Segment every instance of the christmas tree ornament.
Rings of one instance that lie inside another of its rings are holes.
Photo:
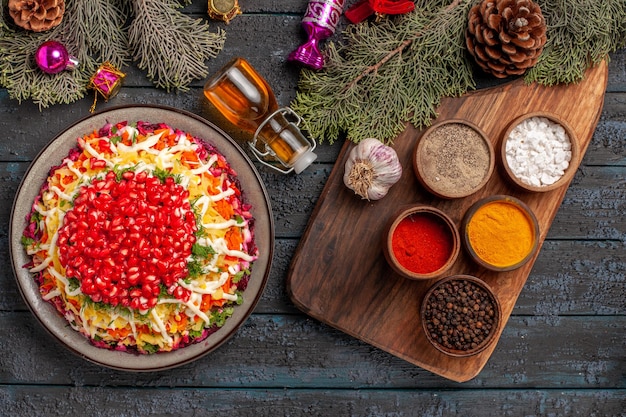
[[[498,78],[505,78],[512,75],[521,75],[536,64],[546,42],[547,27],[539,5],[530,0],[483,0],[470,9],[466,34],[466,45],[469,52],[475,59],[477,64],[486,72]]]
[[[8,4],[9,14],[13,19],[16,25],[24,29],[36,32],[40,32],[48,30],[60,24],[65,11],[65,0],[9,0]]]
[[[319,47],[319,42],[331,36],[335,31],[339,20],[343,11],[344,0],[310,0],[307,7],[305,15],[302,20],[302,26],[308,35],[308,40],[289,55],[288,58],[291,61],[296,61],[314,69],[320,70],[324,65],[324,59]]]
[[[89,81],[88,88],[95,90],[94,102],[90,110],[90,112],[94,113],[98,95],[102,96],[107,101],[118,93],[121,87],[123,78],[125,77],[125,74],[116,68],[109,62],[104,62],[92,76]]]
[[[415,6],[414,2],[410,0],[360,0],[347,10],[345,14],[347,19],[354,24],[360,23],[372,15],[376,15],[378,20],[387,15],[397,15],[409,13],[414,10]]]
[[[39,68],[44,72],[48,74],[56,74],[65,70],[72,70],[76,68],[78,64],[77,59],[69,54],[65,46],[59,42],[55,41],[46,41],[39,46],[35,53],[35,60]]]
[[[227,24],[236,16],[242,13],[237,0],[208,0],[208,14],[210,18],[223,21]]]

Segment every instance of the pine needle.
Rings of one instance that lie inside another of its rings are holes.
[[[404,16],[386,19],[380,23],[365,22],[357,25],[349,25],[343,33],[342,44],[329,42],[325,50],[326,64],[322,71],[302,70],[296,97],[291,107],[303,117],[304,126],[316,141],[333,143],[343,134],[354,143],[371,136],[390,144],[409,122],[419,129],[431,124],[442,97],[458,96],[475,87],[470,58],[465,49],[465,33],[469,8],[478,0],[433,1],[417,0],[415,11]],[[626,46],[626,2],[622,0],[538,0],[548,24],[548,41],[537,65],[526,73],[525,79],[528,83],[535,81],[545,85],[578,82],[583,79],[586,69],[606,58],[609,53]]]
[[[525,78],[526,82],[537,82],[544,85],[555,85],[561,83],[577,83],[583,79],[586,69],[597,64],[606,58],[608,54],[626,46],[626,0],[607,0],[603,1],[583,0],[574,1],[568,0],[547,0],[538,2],[548,25],[548,38],[545,48],[536,65],[527,72]]]
[[[124,17],[124,0],[77,0],[66,2],[66,10],[61,24],[49,31],[40,33],[28,32],[22,30],[8,31],[0,39],[0,50],[2,54],[0,61],[0,84],[6,87],[10,97],[21,102],[30,99],[41,107],[46,107],[59,103],[71,103],[85,96],[89,79],[96,69],[98,60],[108,60],[119,65],[127,61],[126,36],[123,31]],[[46,74],[37,67],[33,57],[38,46],[50,39],[59,41],[66,46],[68,53],[78,59],[80,66],[73,71],[66,71],[53,75]]]
[[[209,58],[215,57],[223,47],[225,37],[223,31],[208,33],[208,24],[203,24],[201,19],[194,20],[184,15],[179,9],[191,3],[191,0],[133,0],[132,4],[127,0],[66,0],[66,10],[60,25],[48,31],[40,33],[29,32],[15,27],[7,20],[5,0],[0,0],[0,63],[0,86],[5,87],[10,97],[20,102],[31,99],[42,108],[61,103],[71,103],[85,96],[89,80],[99,65],[107,61],[120,69],[128,65],[132,58],[137,60],[141,69],[146,69],[149,77],[157,86],[169,90],[173,88],[184,90],[194,79],[206,77],[208,71],[204,62]],[[60,41],[79,62],[78,69],[53,75],[45,74],[37,67],[33,57],[38,46],[50,39]],[[130,18],[134,18],[130,27],[125,26]]]
[[[180,2],[173,0],[133,0],[134,15],[129,28],[129,38],[131,50],[139,68],[147,71],[148,78],[152,80],[156,86],[169,90],[173,88],[183,91],[188,89],[188,85],[195,79],[206,78],[208,71],[204,63],[207,59],[215,57],[222,50],[225,39],[225,34],[221,29],[216,33],[208,32],[208,23],[200,19],[193,19],[177,11],[181,6]]]
[[[4,19],[5,6],[4,1],[0,1],[0,36],[4,36],[5,32],[9,30]]]
[[[465,55],[463,35],[466,24],[465,20],[471,1],[456,0],[448,5],[445,1],[424,1],[416,3],[416,11],[405,16],[387,19],[380,23],[366,23],[348,26],[344,34],[344,44],[337,46],[330,42],[327,49],[327,64],[323,71],[302,70],[296,101],[291,105],[304,119],[305,127],[315,139],[332,143],[345,131],[350,140],[357,142],[371,136],[388,143],[405,128],[407,120],[417,125],[428,125],[435,115],[435,109],[443,96],[458,96],[474,86],[470,64]]]
[[[128,50],[128,39],[124,27],[129,11],[128,2],[124,0],[96,0],[76,1],[76,11],[64,37],[68,44],[75,45],[78,52],[77,58],[81,62],[91,56],[98,62],[108,62],[119,68],[129,63]]]

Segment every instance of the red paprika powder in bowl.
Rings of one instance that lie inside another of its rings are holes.
[[[457,228],[453,221],[442,211],[433,207],[418,205],[401,208],[390,220],[383,236],[383,247],[385,258],[395,272],[408,279],[430,279],[440,276],[448,270],[458,257],[460,245],[460,236]]]

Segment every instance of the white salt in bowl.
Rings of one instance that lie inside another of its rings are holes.
[[[508,179],[518,187],[527,191],[538,192],[547,192],[561,187],[569,182],[575,173],[579,164],[580,152],[578,140],[573,130],[566,122],[555,115],[547,112],[533,112],[517,118],[510,123],[502,138],[500,146],[501,162]]]

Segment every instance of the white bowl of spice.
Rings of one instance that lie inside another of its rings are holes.
[[[452,119],[437,123],[426,130],[415,147],[413,158],[414,171],[419,181],[426,190],[439,197],[449,199],[466,197],[481,189],[488,181],[494,169],[495,161],[493,146],[483,131],[477,126],[465,120]]]
[[[544,112],[535,112],[517,118],[510,124],[503,136],[501,144],[501,158],[503,167],[509,179],[517,186],[527,191],[540,192],[550,191],[560,187],[567,183],[575,173],[579,158],[579,148],[577,139],[572,129],[564,120],[560,120],[556,115]]]

